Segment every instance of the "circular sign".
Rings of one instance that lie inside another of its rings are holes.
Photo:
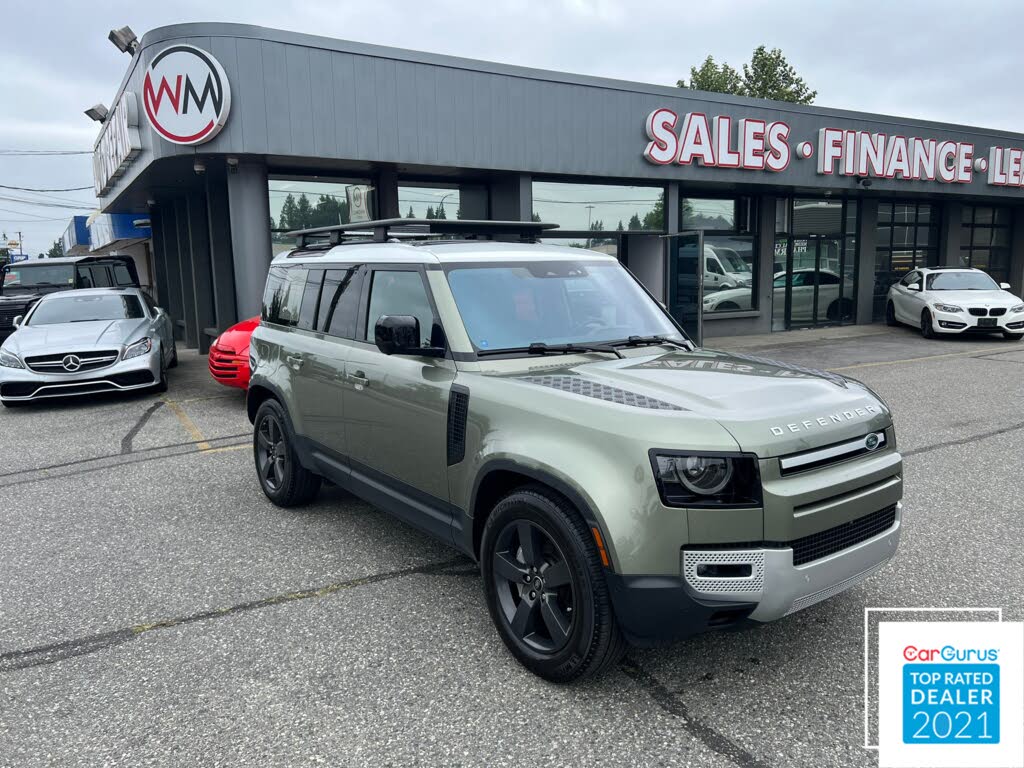
[[[164,49],[155,55],[146,69],[143,84],[143,104],[148,121],[155,131],[167,141],[183,145],[197,145],[213,139],[225,124],[230,108],[230,88],[226,74],[219,62],[208,53],[191,45],[177,44]]]
[[[878,448],[880,442],[879,438],[877,434],[870,434],[866,437],[865,446],[868,451],[873,451]]]
[[[78,371],[83,363],[77,355],[70,354],[64,356],[62,360],[62,365],[66,371],[73,372]]]

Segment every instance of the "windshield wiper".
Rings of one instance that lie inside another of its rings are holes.
[[[630,336],[625,342],[616,342],[616,346],[634,347],[661,344],[670,345],[688,351],[692,351],[696,348],[688,341],[681,341],[670,339],[660,336],[655,335],[653,336]]]
[[[592,344],[584,343],[580,344],[572,343],[550,345],[542,342],[533,342],[527,348],[527,353],[532,354],[568,354],[580,352],[605,352],[615,354],[617,358],[624,358],[621,352],[613,346],[606,344]]]

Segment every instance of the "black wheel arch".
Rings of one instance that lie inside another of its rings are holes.
[[[280,389],[274,384],[264,379],[251,380],[246,393],[246,404],[248,420],[251,424],[255,423],[256,414],[261,404],[268,399],[274,398],[283,405],[286,401]]]
[[[583,493],[570,483],[548,471],[525,466],[511,459],[493,459],[483,464],[475,479],[468,509],[472,524],[464,527],[462,548],[479,561],[481,540],[486,519],[499,500],[517,488],[528,486],[542,486],[561,496],[574,507],[589,528],[597,529],[606,545],[609,540],[605,526]],[[607,548],[608,556],[612,557],[611,548]]]

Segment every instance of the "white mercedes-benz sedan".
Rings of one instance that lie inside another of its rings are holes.
[[[164,392],[167,387],[166,369],[176,366],[177,356],[170,318],[147,293],[137,288],[102,288],[65,291],[44,296],[32,307],[24,318],[15,318],[16,330],[0,347],[0,402],[8,406],[32,400],[90,393],[150,388]]]
[[[1007,339],[1016,340],[1024,339],[1024,301],[1008,291],[1010,287],[1007,283],[998,284],[986,273],[978,269],[943,267],[913,269],[889,289],[886,305],[886,320],[889,325],[906,324],[919,327],[925,339],[941,334],[986,333],[1002,333]]]

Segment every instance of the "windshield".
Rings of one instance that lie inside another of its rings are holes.
[[[939,291],[946,290],[1000,290],[998,285],[988,275],[981,272],[940,272],[927,275],[927,289]]]
[[[447,272],[448,281],[469,337],[477,350],[486,351],[527,348],[530,344],[589,344],[625,340],[632,336],[662,336],[679,340],[683,338],[666,314],[619,264],[605,262],[544,261],[536,263],[452,265]]]
[[[74,285],[74,265],[61,265],[33,266],[19,264],[9,266],[3,277],[3,284],[5,288],[15,287],[60,286],[64,287]]]
[[[727,271],[734,273],[752,272],[750,266],[737,253],[731,249],[718,247],[714,250]]]
[[[91,321],[108,321],[141,318],[145,317],[141,304],[136,296],[130,295],[112,294],[108,295],[69,295],[40,301],[26,324],[32,326]]]

